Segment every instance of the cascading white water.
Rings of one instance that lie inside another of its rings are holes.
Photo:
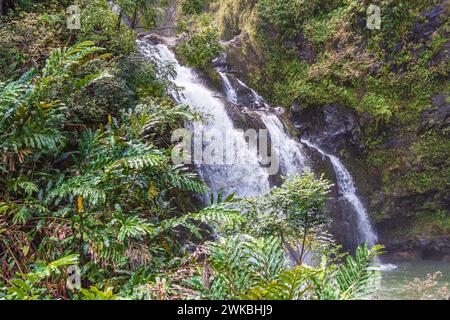
[[[326,153],[320,148],[309,141],[302,140],[303,143],[310,147],[315,149],[330,160],[336,175],[339,192],[351,205],[354,209],[357,215],[357,220],[358,242],[363,243],[367,241],[369,246],[371,247],[377,244],[378,238],[371,225],[368,214],[360,199],[357,195],[357,191],[351,175],[339,159],[335,156]],[[283,125],[277,116],[263,112],[258,112],[272,137],[276,137],[280,144],[279,148],[280,158],[284,174],[298,174],[308,168],[307,160],[302,145],[290,137],[284,129]],[[221,73],[221,76],[224,81],[224,87],[227,96],[232,103],[238,97],[226,74]],[[240,85],[250,89],[256,101],[265,104],[261,97],[254,91],[249,88],[241,81],[237,80]]]
[[[279,142],[279,156],[282,167],[283,174],[287,175],[294,174],[300,174],[309,168],[307,158],[302,145],[287,134],[282,123],[276,115],[264,113],[260,113],[263,122],[266,126],[269,132],[271,137],[275,137]]]
[[[194,127],[205,134],[215,133],[213,139],[227,139],[227,147],[237,149],[236,152],[240,152],[238,148],[245,148],[247,144],[243,133],[235,128],[225,109],[225,105],[218,94],[207,88],[191,69],[180,65],[175,56],[163,43],[155,45],[144,40],[137,41],[142,54],[160,65],[172,64],[176,75],[173,80],[178,89],[172,96],[180,103],[188,104],[200,113],[209,115],[205,123],[195,123]],[[257,153],[245,152],[246,159],[244,164],[235,163],[223,165],[196,163],[200,177],[207,183],[213,194],[222,193],[226,195],[233,193],[243,197],[250,197],[263,195],[270,190],[269,177],[265,169],[260,165]],[[207,145],[207,140],[202,142]]]
[[[303,143],[316,150],[320,153],[328,158],[332,164],[336,175],[339,192],[352,206],[357,214],[358,242],[361,244],[367,241],[369,246],[372,247],[377,244],[378,239],[371,225],[367,211],[357,195],[357,191],[351,175],[338,158],[325,152],[320,148],[309,141],[301,139]]]
[[[224,84],[224,88],[226,96],[229,101],[234,104],[237,104],[238,101],[237,94],[232,85],[228,77],[225,73],[218,71],[218,73],[220,76]]]
[[[301,144],[287,134],[281,121],[276,115],[267,113],[262,111],[256,111],[259,115],[273,140],[279,142],[277,146],[279,154],[279,158],[282,168],[282,172],[284,175],[299,174],[309,168],[307,158]],[[225,73],[218,71],[223,81],[225,94],[228,100],[232,103],[238,103],[237,93],[228,77]],[[252,94],[255,102],[260,105],[266,105],[262,97],[240,80],[236,79],[239,84],[249,90]]]
[[[171,64],[175,71],[176,75],[172,81],[181,89],[173,93],[174,99],[181,103],[185,103],[193,107],[198,111],[213,116],[204,124],[195,123],[196,127],[201,129],[205,132],[211,131],[232,134],[234,138],[234,147],[246,145],[246,141],[241,132],[235,129],[226,111],[224,103],[216,93],[207,88],[191,69],[180,65],[173,54],[165,45],[160,44],[154,45],[144,40],[137,41],[142,54],[160,65]],[[209,186],[214,194],[221,192],[227,195],[234,192],[240,196],[260,196],[270,191],[269,177],[267,172],[259,163],[257,152],[248,154],[251,164],[213,165],[197,164],[199,175]],[[302,142],[330,159],[335,172],[340,193],[352,206],[357,214],[358,238],[359,243],[368,242],[371,247],[377,243],[377,237],[371,226],[367,212],[357,194],[355,185],[350,174],[338,158],[325,152],[310,142],[302,140]],[[275,116],[262,111],[257,111],[272,137],[279,141],[279,155],[284,175],[297,174],[308,168],[308,162],[301,144],[287,134],[280,120]],[[225,93],[228,100],[233,103],[238,103],[238,96],[229,79],[225,73],[219,72],[224,84]],[[241,81],[237,79],[239,84],[248,88],[253,95],[257,105],[266,106],[264,100],[253,90],[249,88]]]

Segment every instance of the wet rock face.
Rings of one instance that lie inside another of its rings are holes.
[[[302,110],[300,106],[294,106],[291,110],[290,118],[294,125],[299,131],[302,137],[307,138],[314,138],[315,143],[334,154],[338,154],[343,149],[350,147],[356,148],[359,153],[363,150],[363,146],[360,140],[360,128],[357,116],[351,109],[342,107],[337,105],[324,105],[326,106],[310,108]]]
[[[235,127],[244,130],[253,129],[257,130],[266,128],[259,115],[253,110],[242,105],[237,105],[227,102],[226,105],[227,109],[227,113],[231,119]]]
[[[227,61],[228,71],[237,75],[237,77],[241,79],[248,80],[248,77],[252,75],[260,73],[258,66],[263,64],[263,59],[258,55],[256,51],[251,44],[250,37],[247,33],[243,33],[228,42],[227,49],[227,55],[226,57]]]
[[[232,75],[228,75],[230,82],[236,93],[237,104],[253,110],[259,109],[264,107],[264,103],[261,97],[259,97],[257,93],[248,87],[242,82]]]
[[[389,248],[387,255],[389,259],[400,261],[427,260],[433,260],[450,261],[450,237],[436,237],[432,238],[420,237],[415,237],[417,238],[407,240],[400,243],[386,244]]]
[[[355,252],[356,250],[358,240],[355,231],[357,228],[356,220],[354,216],[354,208],[352,208],[348,201],[340,197],[336,194],[327,204],[327,210],[330,216],[331,222],[329,225],[329,231],[333,234],[336,241],[343,246],[343,249],[349,252]]]

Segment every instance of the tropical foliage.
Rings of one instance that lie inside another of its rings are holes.
[[[210,65],[214,58],[215,58],[222,52],[222,47],[219,42],[218,32],[212,26],[207,26],[202,31],[192,35],[184,42],[178,46],[178,53],[189,66],[206,69]]]
[[[233,195],[219,198],[212,206],[204,208],[197,199],[208,194],[208,189],[190,167],[172,164],[170,131],[200,117],[189,106],[176,104],[168,94],[176,89],[170,81],[174,71],[169,67],[161,67],[139,55],[134,45],[135,35],[132,27],[152,27],[162,12],[159,1],[114,1],[115,11],[106,0],[82,1],[81,31],[69,31],[64,28],[66,3],[55,1],[9,3],[7,13],[1,13],[0,81],[0,299],[88,299],[92,300],[143,299],[356,299],[369,297],[377,274],[370,266],[381,248],[361,246],[354,255],[344,255],[325,231],[327,222],[324,207],[331,184],[322,178],[309,173],[296,177],[290,177],[264,197],[241,199]],[[216,29],[208,21],[198,33],[192,33],[179,47],[178,52],[191,67],[207,68],[222,49]],[[204,1],[183,1],[185,14],[199,14]],[[131,18],[129,26],[123,21]]]

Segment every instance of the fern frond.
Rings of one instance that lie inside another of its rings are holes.
[[[310,280],[318,271],[312,268],[302,266],[298,266],[292,270],[286,269],[280,272],[274,280],[263,282],[258,286],[252,289],[247,293],[242,296],[246,299],[257,300],[300,300],[306,298],[310,292],[313,285]]]
[[[372,268],[371,267],[375,257],[381,253],[382,246],[376,246],[371,249],[368,248],[367,242],[364,246],[358,246],[355,257],[347,256],[345,263],[340,266],[336,275],[336,279],[340,290],[342,299],[360,299],[370,295],[377,289],[374,286],[374,279],[377,275],[377,271]]]

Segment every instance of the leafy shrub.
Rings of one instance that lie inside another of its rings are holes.
[[[186,266],[162,281],[165,285],[160,290],[159,299],[170,299],[172,295],[177,298],[192,299],[207,299],[212,300],[221,299],[280,300],[302,300],[307,299],[330,300],[340,300],[363,299],[368,297],[375,292],[379,273],[371,267],[375,257],[380,254],[380,246],[370,249],[366,246],[361,246],[357,249],[356,258],[348,255],[344,262],[329,261],[325,254],[322,258],[322,262],[317,268],[304,264],[289,268],[289,262],[285,259],[280,239],[275,237],[256,238],[246,235],[237,235],[223,239],[219,242],[209,244],[193,254],[193,260],[197,256],[207,254],[207,260],[194,263]]]
[[[78,263],[78,255],[68,255],[56,261],[51,262],[47,264],[43,262],[38,262],[32,271],[26,274],[19,274],[17,278],[11,279],[7,288],[0,288],[0,297],[2,297],[2,290],[5,299],[12,300],[26,300],[51,299],[53,294],[58,290],[57,286],[61,280],[64,281],[63,273],[61,269],[66,266],[72,266]],[[51,285],[50,279],[53,280]]]
[[[209,66],[213,59],[219,55],[223,49],[221,44],[220,44],[217,30],[211,27],[206,27],[201,31],[192,35],[185,41],[178,46],[177,51],[178,55],[182,58],[184,62],[190,66],[205,69]]]
[[[5,81],[10,78],[17,77],[27,69],[41,63],[48,54],[52,48],[62,46],[62,34],[61,27],[64,21],[61,17],[55,14],[40,15],[35,13],[29,13],[21,12],[17,17],[13,17],[5,23],[0,22],[0,81]]]
[[[0,104],[2,135],[0,170],[5,173],[0,180],[0,190],[4,196],[0,204],[2,231],[0,235],[2,274],[12,278],[15,271],[27,268],[27,260],[44,258],[55,261],[64,254],[77,252],[86,277],[95,283],[103,278],[105,270],[100,271],[99,263],[111,270],[112,266],[139,266],[150,261],[153,252],[161,256],[165,250],[158,246],[154,247],[151,240],[158,237],[166,237],[170,230],[177,228],[197,230],[190,220],[209,221],[209,213],[178,218],[173,216],[176,205],[174,194],[178,196],[183,192],[203,193],[206,187],[186,168],[172,165],[169,151],[155,147],[169,148],[164,136],[171,129],[194,116],[186,106],[177,106],[170,102],[159,103],[152,99],[139,99],[139,103],[128,109],[118,111],[117,119],[110,116],[106,126],[90,130],[80,124],[80,131],[72,131],[71,125],[77,127],[76,119],[70,119],[73,110],[68,110],[66,103],[71,103],[69,92],[83,89],[99,76],[84,72],[88,63],[98,57],[99,48],[87,41],[73,47],[53,50],[41,72],[31,70],[18,80],[0,84]],[[43,290],[40,298],[49,297]],[[51,292],[50,296],[59,296],[59,292]],[[30,283],[30,290],[39,284]],[[30,234],[28,226],[35,226]],[[35,295],[27,291],[24,295]]]
[[[115,55],[120,55],[130,53],[135,49],[134,32],[123,24],[118,24],[119,20],[119,16],[111,10],[109,1],[103,0],[81,0],[80,7],[82,8],[81,15],[81,32],[78,37],[78,41],[88,40],[94,42],[103,47],[109,52]]]
[[[186,15],[190,15],[194,14],[199,13],[201,12],[205,5],[205,0],[183,0],[181,4],[182,12]]]

